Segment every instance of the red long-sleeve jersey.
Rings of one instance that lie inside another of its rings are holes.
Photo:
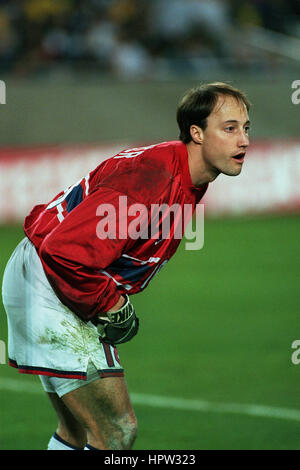
[[[189,170],[187,148],[182,142],[173,141],[140,148],[125,150],[103,162],[86,176],[66,190],[58,194],[50,203],[35,206],[25,219],[24,230],[26,235],[36,247],[47,277],[58,298],[77,315],[87,322],[101,312],[105,312],[115,305],[121,293],[134,294],[143,290],[154,276],[176,251],[189,218],[207,189],[207,184],[198,188],[193,185]],[[184,208],[191,208],[191,212],[184,212]]]

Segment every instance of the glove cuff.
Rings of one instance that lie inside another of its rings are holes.
[[[106,314],[107,318],[99,316],[100,321],[102,320],[107,322],[108,319],[110,324],[111,323],[115,324],[116,326],[125,327],[128,321],[132,316],[135,312],[134,308],[130,301],[129,297],[126,293],[124,296],[125,298],[125,302],[121,308],[114,312],[106,312]]]

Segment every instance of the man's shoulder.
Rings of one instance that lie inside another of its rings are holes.
[[[109,165],[105,174],[102,174],[102,185],[111,187],[121,193],[126,194],[138,202],[147,203],[156,199],[171,185],[178,171],[177,154],[182,143],[177,141],[168,141],[142,147],[137,147],[124,150],[110,159]]]
[[[184,145],[181,141],[166,141],[149,145],[141,146],[127,149],[123,150],[115,156],[110,159],[114,161],[119,160],[129,164],[132,160],[136,164],[143,164],[148,162],[157,160],[161,165],[163,164],[168,165],[172,164],[172,160]]]
[[[177,153],[181,152],[184,145],[181,141],[165,141],[152,145],[147,148],[147,155],[151,158],[155,159],[156,158],[165,163],[171,164],[173,159],[176,158]]]

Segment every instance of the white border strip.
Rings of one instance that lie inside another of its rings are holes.
[[[133,404],[153,407],[157,408],[174,409],[184,411],[238,414],[267,418],[274,418],[300,422],[300,410],[296,409],[275,407],[252,404],[244,404],[212,402],[200,400],[186,399],[145,394],[135,393],[130,394]],[[44,389],[36,383],[29,383],[29,381],[19,380],[7,378],[8,379],[0,378],[0,391],[21,392],[36,394],[42,394]]]

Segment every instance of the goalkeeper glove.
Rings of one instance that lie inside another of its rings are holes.
[[[128,295],[125,295],[125,303],[120,309],[114,312],[106,312],[107,318],[99,316],[97,327],[100,337],[103,342],[115,345],[127,342],[133,338],[137,334],[139,326],[139,320],[136,316],[134,308],[129,299]]]

